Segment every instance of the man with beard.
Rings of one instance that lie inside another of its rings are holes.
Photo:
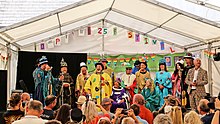
[[[186,63],[186,66],[184,68],[183,73],[184,71],[182,78],[183,85],[180,86],[183,86],[182,90],[183,88],[182,95],[183,93],[182,98],[184,98],[186,99],[181,101],[185,101],[187,102],[183,102],[182,105],[183,106],[187,107],[185,108],[190,108],[190,104],[189,95],[187,92],[188,86],[186,83],[185,79],[187,75],[189,70],[195,67],[193,61],[194,60],[191,53],[186,53],[186,56],[184,56],[184,59]]]
[[[105,73],[102,71],[104,68],[103,64],[98,62],[98,63],[95,64],[96,69],[94,73],[90,76],[86,82],[85,86],[84,88],[87,93],[90,94],[92,99],[97,101],[97,104],[101,105],[100,104],[103,98],[109,98],[112,92],[112,81],[110,77],[107,73]]]
[[[76,81],[76,92],[78,92],[78,96],[81,95],[83,95],[84,94],[85,96],[84,91],[84,87],[86,82],[90,75],[88,73],[87,69],[87,65],[83,62],[81,62],[80,65],[80,70],[81,68],[80,74],[78,74]]]
[[[61,72],[59,76],[58,77],[64,76],[64,79],[62,80],[62,84],[59,84],[62,86],[59,86],[58,94],[56,94],[60,97],[61,96],[64,98],[62,99],[63,101],[61,102],[66,103],[71,104],[70,97],[72,94],[75,98],[74,90],[75,92],[74,87],[75,85],[73,84],[73,80],[72,76],[68,73],[67,74],[68,68],[67,70],[68,65],[67,64],[64,60],[63,57],[60,63],[61,65]],[[60,101],[61,103],[60,98],[59,100],[59,104],[61,104]]]

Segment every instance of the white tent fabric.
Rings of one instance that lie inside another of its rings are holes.
[[[6,46],[6,44],[11,44],[11,46],[16,46],[18,49],[35,51],[35,45],[43,41],[46,41],[58,36],[66,34],[70,34],[69,44],[65,44],[59,47],[55,47],[54,49],[48,49],[49,51],[62,52],[77,52],[107,54],[121,54],[126,53],[130,54],[143,53],[161,53],[161,51],[158,46],[146,45],[142,42],[137,43],[135,42],[130,42],[126,36],[127,31],[133,31],[150,37],[154,37],[166,43],[165,49],[162,53],[168,53],[170,47],[175,47],[176,52],[182,52],[185,50],[191,51],[208,48],[208,44],[214,44],[219,45],[220,31],[220,25],[214,22],[191,14],[164,4],[154,0],[85,0],[34,18],[0,29],[0,43]],[[92,36],[78,37],[76,33],[78,29],[86,28],[88,26],[93,26],[93,31],[100,27],[104,27],[111,28],[117,25],[119,32],[117,37],[106,35],[105,36],[94,34]],[[9,66],[10,71],[14,66],[10,64]],[[9,49],[15,50],[13,47]],[[207,67],[206,70],[211,69]],[[38,48],[37,51],[41,51]],[[11,83],[12,79],[9,80]]]

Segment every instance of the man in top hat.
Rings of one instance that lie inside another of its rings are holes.
[[[126,72],[121,76],[122,86],[122,87],[126,89],[126,91],[128,91],[131,96],[131,101],[133,98],[134,94],[138,93],[136,92],[135,91],[137,82],[136,84],[136,77],[133,73],[132,75],[132,66],[128,63],[126,63],[125,66]]]
[[[95,64],[96,69],[94,73],[90,76],[86,82],[85,87],[84,86],[85,91],[89,94],[91,94],[91,98],[97,101],[97,104],[101,105],[100,104],[103,98],[109,98],[112,92],[112,81],[109,75],[108,74],[103,72],[104,67],[102,63],[99,62]]]
[[[186,55],[184,57],[185,63],[186,61],[186,66],[184,68],[183,72],[184,72],[182,76],[182,80],[183,84],[182,87],[183,85],[182,90],[183,88],[183,93],[181,94],[185,94],[186,99],[187,103],[185,103],[186,108],[190,108],[190,104],[189,95],[187,92],[188,86],[186,83],[186,80],[185,79],[187,75],[189,70],[195,67],[193,62],[194,58],[193,59],[192,53],[186,53]]]
[[[102,63],[104,67],[103,72],[106,73],[111,77],[112,81],[113,82],[114,82],[115,78],[116,80],[114,72],[110,67],[107,67],[107,65],[108,61],[104,58],[99,61]]]
[[[140,70],[138,72],[137,71],[135,75],[136,75],[137,86],[138,88],[138,93],[141,93],[142,89],[144,88],[146,84],[145,80],[146,78],[151,79],[150,73],[151,72],[147,71],[147,63],[145,62],[141,62],[140,66]]]
[[[60,93],[56,95],[60,96],[62,93],[63,92],[63,98],[64,96],[63,103],[67,103],[70,104],[70,95],[73,94],[74,94],[75,97],[74,90],[75,92],[75,90],[69,87],[72,86],[73,86],[74,89],[73,79],[72,77],[68,72],[68,68],[67,68],[68,66],[66,62],[65,62],[63,58],[62,58],[60,63],[61,67],[61,72],[59,76],[58,77],[64,76],[64,80],[63,78],[61,86],[63,90],[63,91],[57,92]],[[70,92],[73,91],[73,93]]]
[[[191,109],[196,110],[196,108],[198,105],[200,100],[204,98],[205,98],[206,94],[205,88],[204,85],[208,84],[208,82],[207,71],[201,68],[200,65],[201,67],[201,62],[200,58],[196,58],[194,61],[194,63],[195,67],[189,70],[187,76],[185,80],[186,80],[186,84],[188,84],[188,88],[187,91],[189,95],[190,101],[190,105]]]
[[[80,95],[84,94],[85,96],[84,91],[84,87],[86,82],[90,75],[88,74],[87,65],[83,62],[81,62],[80,65],[80,70],[81,70],[77,77],[76,82],[76,91],[79,92],[79,96]]]
[[[46,57],[47,56],[42,56],[42,58],[40,58],[39,62],[39,66],[40,68],[36,70],[36,74],[34,78],[35,86],[35,90],[34,97],[35,99],[41,101],[44,105],[44,100],[48,94],[48,78],[46,69],[48,65],[48,61]],[[55,82],[58,82],[63,79],[63,76],[62,76],[58,78],[53,78],[54,83]]]

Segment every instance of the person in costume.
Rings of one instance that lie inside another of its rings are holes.
[[[166,61],[165,59],[161,59],[159,62],[159,70],[160,71],[156,72],[156,76],[155,81],[156,87],[160,89],[159,91],[160,97],[160,105],[161,107],[164,103],[164,96],[165,98],[168,94],[172,94],[171,90],[172,90],[171,74],[167,71],[166,65]]]
[[[182,96],[187,98],[181,100],[184,102],[182,102],[182,106],[185,106],[186,108],[190,108],[190,101],[188,91],[187,93],[188,88],[188,84],[186,82],[186,77],[188,73],[189,70],[195,67],[193,61],[194,59],[192,54],[190,53],[186,53],[185,57],[184,55],[184,60],[186,64],[186,66],[184,68],[183,80],[182,78],[183,82],[183,93],[181,93],[186,95]]]
[[[121,77],[121,82],[122,80],[121,85],[121,86],[127,90],[125,91],[128,91],[131,97],[131,101],[133,98],[134,94],[138,93],[136,89],[136,85],[137,85],[136,81],[136,77],[133,73],[132,75],[132,66],[128,63],[126,63],[125,68],[126,70],[125,75],[124,73]]]
[[[84,92],[85,92],[84,89],[85,84],[90,75],[88,74],[87,65],[83,62],[81,62],[80,65],[80,70],[81,68],[80,74],[78,74],[76,81],[76,90],[79,94],[80,95],[85,95]]]
[[[40,68],[36,70],[36,76],[34,78],[35,88],[34,99],[41,101],[41,103],[45,104],[44,103],[44,100],[48,94],[48,79],[47,75],[46,68],[48,64],[48,60],[47,60],[46,56],[42,56],[42,58],[40,58],[39,62],[39,66]],[[62,80],[63,80],[64,77],[62,76],[58,78],[54,78],[53,80],[54,82],[58,82]]]
[[[103,72],[108,74],[111,78],[112,80],[112,84],[116,78],[115,74],[114,73],[113,68],[112,70],[109,66],[108,68],[107,65],[108,61],[104,58],[99,61],[102,63],[104,67]]]
[[[161,90],[157,87],[155,87],[154,81],[151,79],[146,78],[145,81],[146,79],[146,85],[144,89],[142,90],[141,94],[142,94],[144,98],[146,103],[145,102],[145,107],[149,109],[151,112],[156,111],[159,109],[160,105],[160,93],[159,95],[160,91],[158,90]]]
[[[138,60],[137,59],[134,63],[134,68],[132,70],[132,74],[136,74],[136,71],[137,73],[140,69],[140,65],[142,63]],[[150,72],[149,68],[147,66],[146,70],[149,72]]]
[[[113,90],[112,88],[112,93],[110,97],[111,98],[113,102],[112,103],[111,112],[114,113],[116,112],[114,111],[118,108],[122,108],[126,109],[129,108],[128,104],[125,103],[128,103],[128,96],[125,91],[126,90],[119,85],[121,85],[120,82],[121,82],[120,79],[116,79],[116,81],[114,83]]]
[[[183,68],[184,70],[184,61],[182,60],[178,60],[175,65],[175,68],[174,73],[173,73],[171,78],[172,82],[172,95],[179,99],[180,101],[181,97],[182,81],[182,77],[184,73],[183,70],[184,72]]]
[[[90,76],[86,82],[84,89],[85,89],[86,93],[90,94],[92,99],[96,100],[98,105],[100,105],[101,102],[103,98],[109,98],[112,92],[112,80],[110,76],[106,73],[103,72],[104,67],[102,63],[99,62],[95,64],[96,69],[94,73]]]
[[[38,69],[39,70],[40,69],[40,65],[39,62],[40,58],[39,57],[36,61],[35,67],[36,65],[36,67],[32,74],[33,78],[36,79],[37,75],[36,73]]]
[[[61,97],[63,94],[63,103],[67,103],[70,104],[72,103],[70,99],[70,97],[75,97],[75,87],[72,76],[68,73],[68,68],[67,68],[68,66],[66,62],[65,62],[63,58],[62,58],[60,63],[61,67],[61,72],[59,76],[58,77],[64,76],[64,79],[63,79],[61,84],[57,87],[59,87],[58,93],[57,95],[59,96],[60,99]],[[61,102],[61,100],[59,99],[58,101]],[[71,96],[72,95],[74,96]]]
[[[145,87],[146,83],[145,82],[145,78],[146,78],[150,79],[151,77],[149,71],[146,70],[147,66],[147,63],[145,62],[141,62],[140,66],[140,70],[137,72],[136,72],[135,76],[136,74],[136,78],[138,89],[138,93],[141,93],[142,89]]]

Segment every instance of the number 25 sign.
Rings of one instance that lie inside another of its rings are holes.
[[[103,34],[106,35],[108,33],[107,28],[98,28],[98,34],[102,34],[101,35]]]

